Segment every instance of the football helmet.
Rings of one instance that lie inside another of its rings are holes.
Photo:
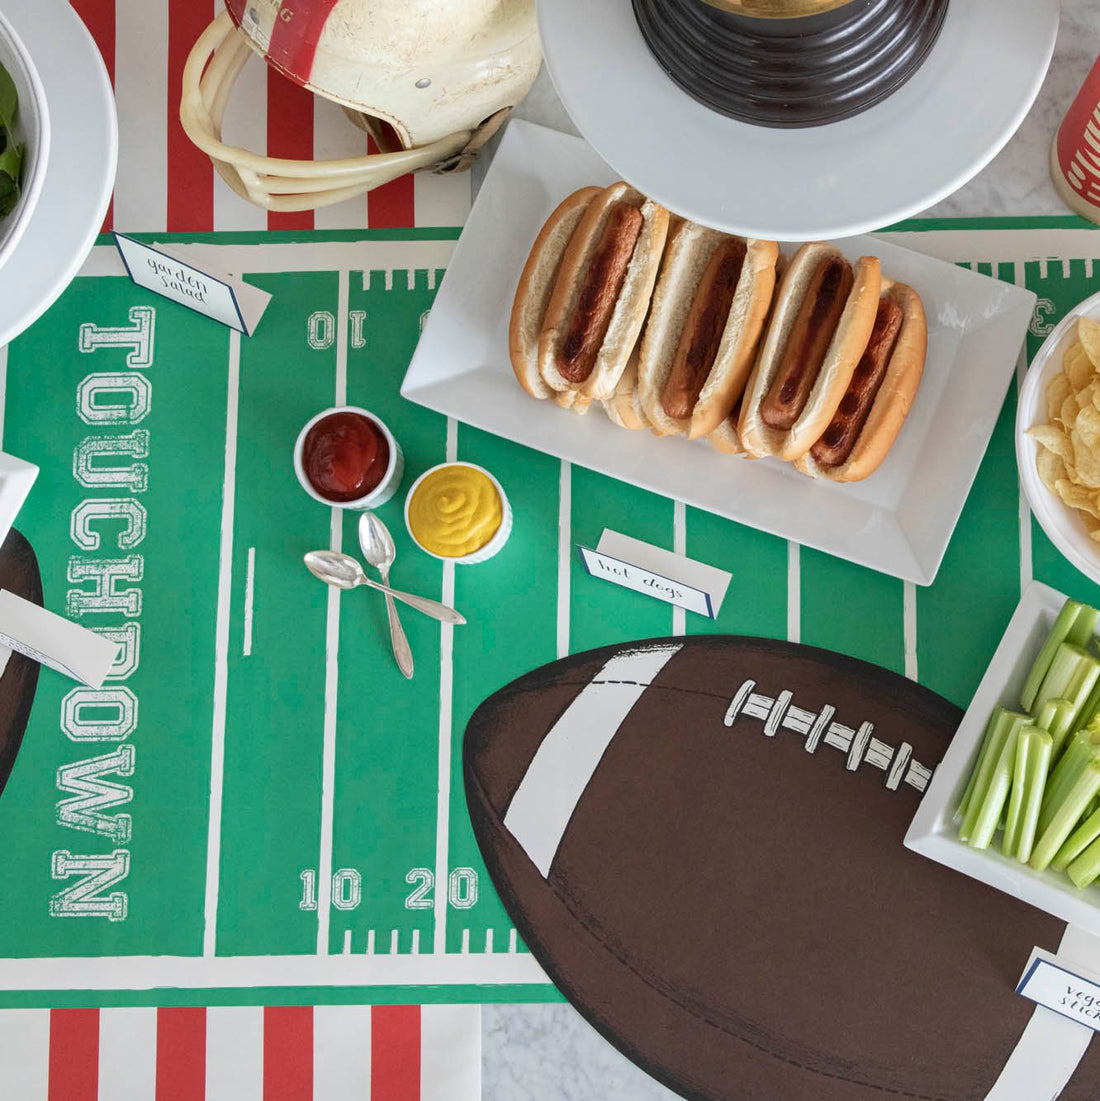
[[[424,169],[446,172],[464,169],[530,88],[542,63],[533,0],[226,0],[227,11],[219,14],[196,41],[184,67],[180,122],[191,141],[210,156],[217,170],[234,191],[258,205],[276,211],[305,210],[340,202],[409,172]],[[239,73],[253,52],[261,56],[277,71],[311,91],[339,103],[354,123],[371,134],[382,152],[341,160],[320,161],[273,158],[222,142],[221,130],[225,109]]]

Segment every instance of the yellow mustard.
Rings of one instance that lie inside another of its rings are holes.
[[[416,539],[424,548],[437,555],[456,558],[471,554],[488,544],[501,525],[503,514],[500,496],[492,481],[480,470],[460,464],[452,464],[430,472],[416,488],[408,505],[408,518],[410,529]]]

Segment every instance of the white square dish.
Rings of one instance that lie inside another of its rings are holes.
[[[716,452],[707,443],[621,430],[596,410],[583,418],[529,397],[517,384],[509,362],[507,327],[518,277],[537,232],[553,208],[570,192],[588,184],[608,184],[619,178],[583,140],[525,122],[512,121],[493,160],[437,296],[401,389],[404,397],[475,426],[686,503],[919,584],[932,583],[989,440],[1036,302],[1032,293],[869,236],[834,242],[850,259],[869,253],[880,257],[884,274],[914,286],[923,298],[929,322],[928,358],[920,391],[895,446],[879,470],[864,482],[845,485],[808,478],[775,459],[750,462]]]
[[[39,471],[39,467],[0,451],[0,544],[5,539],[36,479]]]
[[[1035,906],[1093,934],[1100,935],[1100,888],[1077,889],[1067,875],[1048,869],[1040,873],[1001,852],[998,844],[977,851],[958,839],[955,813],[978,755],[989,716],[996,705],[1019,710],[1020,689],[1065,600],[1065,595],[1039,582],[1032,582],[1024,593],[956,733],[936,770],[904,839],[905,847]]]

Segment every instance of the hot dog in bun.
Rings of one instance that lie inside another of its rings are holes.
[[[647,312],[667,234],[669,212],[621,181],[607,188],[589,202],[565,250],[546,311],[538,348],[538,367],[542,379],[552,391],[576,393],[578,401],[604,400],[613,394],[637,342]]]
[[[785,272],[764,341],[743,400],[738,429],[745,450],[757,457],[772,455],[789,462],[800,458],[821,437],[847,390],[853,374],[870,337],[877,310],[881,284],[880,263],[875,257],[862,257],[853,265],[832,245],[816,242],[801,246]]]
[[[861,480],[878,468],[897,437],[920,384],[927,346],[927,323],[921,299],[911,287],[884,278],[872,333],[847,389],[824,433],[794,465],[804,473],[844,482]]]
[[[638,383],[642,408],[657,435],[686,434],[692,439],[706,435],[725,421],[745,389],[774,290],[778,247],[775,242],[730,236],[690,222],[683,223],[671,239],[662,262],[640,350]]]
[[[555,393],[543,380],[538,368],[538,346],[548,306],[566,249],[585,211],[600,192],[600,188],[593,186],[580,189],[569,196],[551,213],[535,240],[520,278],[513,304],[509,328],[509,350],[512,367],[521,386],[534,397],[544,399]]]

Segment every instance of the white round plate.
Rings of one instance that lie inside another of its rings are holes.
[[[1077,319],[1083,315],[1100,321],[1100,292],[1078,304],[1050,333],[1033,359],[1019,396],[1016,423],[1016,454],[1021,483],[1031,509],[1043,530],[1061,553],[1078,569],[1093,581],[1100,582],[1100,544],[1091,539],[1078,510],[1069,507],[1048,490],[1038,476],[1036,461],[1039,445],[1025,433],[1030,427],[1048,423],[1045,394],[1048,385],[1062,369],[1063,355],[1074,340]]]
[[[52,304],[79,270],[100,229],[111,195],[117,158],[117,127],[114,99],[104,64],[89,32],[66,0],[4,0],[4,14],[21,38],[38,71],[45,92],[51,127],[50,154],[40,197],[22,237],[0,271],[0,345],[4,345],[29,326]]]
[[[629,0],[542,0],[537,9],[548,70],[565,107],[583,136],[631,184],[684,217],[737,234],[785,240],[843,237],[867,232],[915,214],[953,192],[987,164],[1014,132],[1033,103],[1052,56],[1058,26],[1059,0],[950,0],[940,37],[926,61],[908,82],[886,100],[855,117],[821,127],[776,130],[738,122],[701,106],[668,78],[646,47]]]

